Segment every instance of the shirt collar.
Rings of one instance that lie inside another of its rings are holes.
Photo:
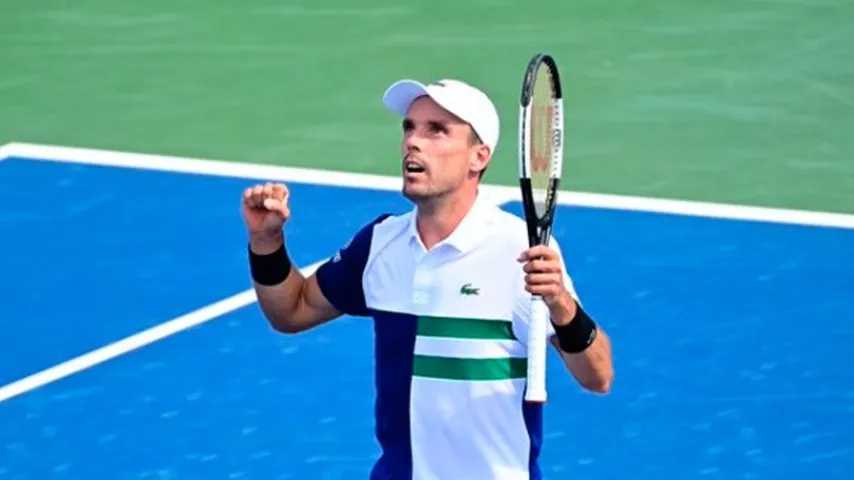
[[[487,221],[490,204],[483,197],[483,195],[478,194],[472,206],[460,223],[449,236],[434,246],[434,249],[445,245],[449,246],[462,253],[470,251],[486,234],[486,230],[484,227]],[[417,207],[412,211],[408,228],[408,233],[410,241],[413,245],[418,245],[423,252],[425,249],[417,230]]]

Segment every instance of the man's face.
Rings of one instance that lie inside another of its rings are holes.
[[[402,166],[404,183],[403,194],[414,202],[443,196],[458,190],[467,182],[476,181],[478,173],[471,169],[478,164],[478,151],[487,147],[472,141],[472,131],[469,125],[437,104],[434,100],[426,95],[415,100],[410,107],[403,121],[403,136],[401,146],[403,161]]]

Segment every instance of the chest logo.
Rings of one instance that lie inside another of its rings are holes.
[[[462,285],[460,289],[460,294],[463,295],[479,295],[479,288],[474,288],[471,283],[467,283],[463,285]]]

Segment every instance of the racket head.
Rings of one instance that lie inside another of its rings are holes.
[[[562,91],[559,73],[554,59],[548,54],[537,54],[529,62],[523,80],[520,107],[519,171],[526,222],[528,226],[529,241],[531,245],[547,244],[562,170],[564,133],[563,128],[563,106]]]

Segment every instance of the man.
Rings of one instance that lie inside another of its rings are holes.
[[[385,106],[404,117],[401,154],[404,196],[416,206],[412,212],[399,216],[382,216],[361,229],[342,250],[306,279],[288,261],[282,229],[290,214],[287,188],[280,184],[258,185],[243,192],[243,213],[250,235],[250,263],[261,308],[275,329],[295,334],[345,314],[374,317],[376,368],[376,434],[383,451],[370,478],[461,479],[515,479],[540,478],[537,458],[542,440],[541,405],[524,402],[527,328],[532,294],[541,295],[549,307],[554,331],[553,342],[571,373],[588,390],[606,394],[613,378],[609,339],[578,306],[558,249],[540,246],[528,249],[525,222],[477,196],[480,179],[494,152],[500,128],[496,109],[484,93],[460,81],[445,80],[428,85],[405,79],[392,85],[384,95]]]

